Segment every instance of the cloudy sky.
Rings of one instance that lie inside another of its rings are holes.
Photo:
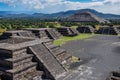
[[[35,12],[48,13],[53,13],[57,12],[70,10],[83,9],[87,8],[94,9],[100,12],[107,13],[120,14],[120,0],[0,0],[0,11],[31,11]]]

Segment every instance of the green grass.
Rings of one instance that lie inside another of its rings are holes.
[[[69,41],[80,40],[92,37],[94,34],[80,34],[77,36],[73,37],[69,37],[65,36],[60,39],[54,41],[54,44],[57,45],[62,45]]]
[[[120,34],[117,35],[120,36]]]

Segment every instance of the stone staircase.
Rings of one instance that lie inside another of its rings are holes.
[[[56,29],[54,29],[50,28],[52,29],[47,29],[46,32],[50,38],[50,39],[54,39],[54,40],[58,39],[62,36],[58,31],[57,33]]]
[[[33,37],[34,39],[35,35],[34,34],[28,31],[23,31],[25,32],[18,32],[18,35],[24,37]]]
[[[73,34],[78,35],[79,35],[79,33],[76,29],[72,28],[70,29]]]
[[[28,29],[24,29],[31,32],[34,34],[35,34],[36,37],[42,39],[49,39],[48,34],[47,36],[45,29],[46,31],[46,27],[44,30],[44,28],[32,29],[34,28],[30,28]]]
[[[34,54],[37,60],[38,64],[40,63],[40,66],[42,62],[42,64],[45,69],[42,70],[44,71],[46,76],[50,76],[48,77],[52,79],[52,80],[56,79],[56,77],[62,73],[66,72],[65,68],[62,66],[62,65],[56,58],[49,50],[50,49],[46,49],[48,48],[43,44],[39,44],[29,47],[30,51],[31,49],[32,54]]]
[[[94,28],[90,26],[80,26],[77,28],[78,32],[83,33],[93,33],[94,32]]]
[[[24,30],[30,31],[36,35],[36,37],[41,38],[47,39],[51,39],[56,40],[54,39],[59,39],[62,35],[55,30],[57,29],[49,28],[38,28],[36,29],[32,28],[28,28],[30,29],[26,29]]]
[[[64,36],[74,36],[78,35],[78,33],[75,29],[67,27],[60,27],[62,28],[57,28],[58,32],[60,33]]]
[[[97,34],[103,34],[114,35],[118,35],[120,33],[118,29],[113,27],[103,27],[96,31]]]
[[[60,48],[60,46],[57,46],[52,43],[52,41],[47,41],[43,43],[49,50],[56,58],[65,68],[70,65],[71,61],[71,57],[72,57],[69,53],[68,54],[66,50],[65,52],[65,50]]]
[[[18,30],[16,31],[8,31],[4,32],[2,36],[1,35],[0,39],[4,39],[16,36],[22,37],[35,38],[36,38],[34,34],[29,31]]]

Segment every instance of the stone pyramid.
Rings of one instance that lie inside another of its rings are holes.
[[[110,22],[106,20],[95,15],[90,12],[86,11],[82,12],[79,12],[71,16],[66,19],[67,21],[78,22],[96,22],[103,23]]]
[[[57,46],[53,44],[53,40],[49,39],[44,39],[44,40],[39,38],[33,37],[35,36],[29,36],[29,35],[25,33],[30,31],[7,31],[9,32],[5,32],[0,39],[0,76],[1,80],[38,80],[45,79],[52,80],[56,80],[61,77],[60,76],[61,74],[69,72],[68,71],[68,67],[70,67],[73,62],[72,59],[72,55],[68,53],[68,52],[63,49],[60,48],[60,46]],[[24,36],[19,36],[18,33],[22,34]],[[38,79],[33,79],[36,78]],[[32,35],[32,33],[30,34]],[[9,36],[6,36],[7,35]]]
[[[94,32],[94,28],[90,26],[80,26],[77,28],[78,32],[83,33],[93,33]]]
[[[68,27],[59,27],[61,28],[57,28],[58,32],[60,33],[64,36],[75,36],[79,34],[79,33],[76,29]]]

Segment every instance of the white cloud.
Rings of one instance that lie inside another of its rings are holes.
[[[120,0],[104,0],[104,3],[109,3],[107,2],[112,3],[114,4],[115,3],[120,3]]]
[[[114,12],[115,11],[118,15],[120,12],[116,10],[119,9],[120,5],[119,7],[115,7],[117,6],[112,4],[116,4],[120,3],[120,0],[93,0],[90,2],[83,2],[77,1],[79,2],[74,2],[67,0],[0,0],[0,2],[2,2],[10,5],[11,6],[16,6],[20,4],[21,5],[23,5],[20,7],[25,7],[29,9],[27,10],[38,10],[46,12],[55,12],[69,10],[75,9],[73,10],[77,9],[88,8],[100,9],[98,10],[103,11],[107,12],[106,11],[110,12],[110,10],[111,9],[112,9],[114,10],[111,10],[111,12]],[[109,7],[108,6],[106,5],[109,5]],[[109,8],[111,8],[109,9],[107,8]]]

